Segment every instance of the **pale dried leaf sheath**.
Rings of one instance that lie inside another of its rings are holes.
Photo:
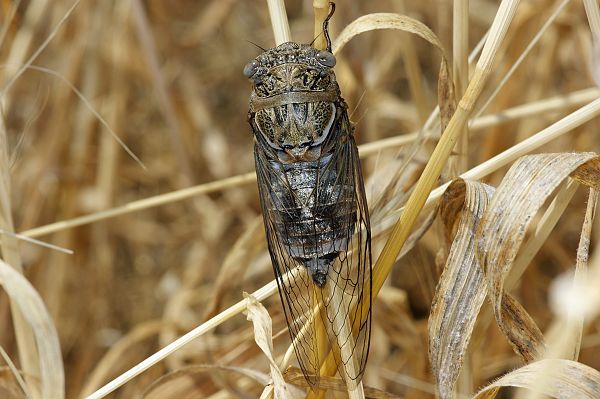
[[[478,314],[487,292],[484,276],[475,254],[475,232],[482,216],[493,194],[493,187],[480,183],[457,179],[452,182],[444,194],[441,205],[440,214],[445,226],[446,236],[452,243],[447,261],[437,287],[429,320],[429,356],[441,398],[452,398],[454,389]],[[456,221],[460,222],[453,242],[451,236]]]
[[[335,55],[354,37],[362,33],[375,30],[388,29],[399,30],[417,35],[430,43],[439,51],[442,58],[438,80],[438,99],[440,108],[441,130],[444,131],[456,109],[456,102],[452,77],[443,47],[439,39],[428,26],[419,21],[404,15],[393,13],[373,13],[358,18],[344,28],[344,29],[336,39],[332,47]]]
[[[41,394],[43,399],[62,399],[65,395],[64,371],[60,346],[56,329],[40,296],[28,280],[6,263],[0,260],[0,283],[12,301],[16,303],[23,317],[33,332],[39,355],[39,365],[41,380]]]
[[[270,365],[270,372],[273,383],[273,387],[276,399],[298,398],[303,397],[299,390],[287,384],[284,380],[283,375],[274,358],[273,352],[272,329],[272,321],[267,311],[261,303],[257,301],[254,297],[244,292],[247,303],[246,311],[248,320],[252,321],[254,329],[254,336],[257,344],[263,352],[269,361]]]
[[[559,399],[569,399],[573,398],[584,399],[596,399],[600,397],[600,373],[595,369],[574,361],[558,359],[547,359],[526,365],[507,374],[481,390],[473,399],[491,399],[495,398],[500,388],[508,386],[526,388]],[[538,379],[543,372],[548,384],[537,384]]]
[[[504,292],[504,282],[511,268],[533,218],[558,185],[579,167],[597,156],[593,153],[560,153],[558,154],[542,154],[522,157],[513,165],[498,188],[479,226],[477,233],[479,237],[478,248],[479,260],[486,275],[489,293],[497,323],[513,347],[525,360],[530,361],[539,356],[543,338],[541,333],[533,320],[514,298]],[[579,173],[581,179],[586,179],[594,174]]]
[[[589,195],[587,207],[577,252],[576,269],[574,279],[574,287],[583,287],[586,280],[589,256],[592,228],[595,216],[596,205],[598,198],[598,191],[591,187]],[[583,318],[583,309],[578,308],[572,310],[569,318],[569,322],[574,330],[574,339],[570,359],[576,361],[579,357],[583,332],[584,319]]]

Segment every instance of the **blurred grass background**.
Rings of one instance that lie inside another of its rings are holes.
[[[11,185],[11,207],[16,232],[122,205],[132,201],[253,171],[252,138],[246,119],[250,86],[240,71],[261,49],[274,46],[266,2],[256,0],[82,1],[31,65],[53,71],[26,70],[5,93],[3,88],[58,24],[73,1],[0,1],[2,115],[8,139]],[[46,235],[42,239],[75,251],[71,256],[24,243],[20,246],[26,276],[41,294],[58,329],[64,357],[68,398],[78,398],[85,389],[95,388],[146,357],[190,329],[273,278],[263,236],[257,190],[253,182],[217,192]],[[356,124],[359,144],[417,131],[437,103],[436,88],[440,56],[423,41],[400,32],[378,31],[355,38],[338,57],[337,77]],[[428,311],[440,270],[434,259],[441,242],[435,227],[394,270],[390,288],[375,305],[373,341],[366,383],[409,398],[434,397],[427,357],[426,330]],[[561,14],[484,114],[591,87],[592,48],[589,26],[581,3],[573,1]],[[134,398],[159,377],[186,364],[213,364],[242,366],[267,371],[267,365],[254,344],[249,323],[239,316],[156,366],[109,397]],[[551,319],[546,293],[552,278],[573,266],[586,199],[580,194],[523,277],[517,296],[542,327]],[[332,24],[333,36],[354,19],[371,12],[399,12],[427,24],[437,34],[451,56],[452,36],[452,1],[357,0],[339,0]],[[574,108],[570,107],[492,126],[473,136],[466,158],[471,168],[543,128]],[[556,2],[547,0],[523,0],[486,93],[491,92],[539,29]],[[477,387],[518,365],[518,360],[497,329],[489,328],[478,339],[463,383]],[[188,375],[200,397],[258,396],[262,387],[230,373],[213,371]],[[544,147],[545,151],[598,151],[597,120]],[[488,0],[470,0],[469,49],[473,48],[491,24],[499,2]],[[313,41],[312,1],[286,1],[293,37],[298,42]],[[7,296],[0,294],[0,345],[16,360],[16,348]],[[274,320],[275,346],[283,349],[290,343],[277,297],[265,302]],[[581,361],[600,369],[597,351],[600,335],[597,324],[584,337]],[[122,149],[106,127],[64,80],[74,85],[148,169],[144,169]],[[386,168],[398,151],[385,151],[364,161],[365,176]],[[367,188],[376,191],[391,174],[381,173]],[[414,161],[417,173],[427,160],[428,145]],[[100,361],[114,345],[124,350],[101,365]],[[408,68],[415,68],[419,81],[409,80]],[[487,179],[497,184],[501,173]]]

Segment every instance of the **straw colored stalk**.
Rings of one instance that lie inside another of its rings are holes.
[[[327,45],[325,37],[323,33],[323,23],[328,15],[330,7],[329,0],[313,0],[314,16],[314,36],[315,40],[313,46],[318,49],[322,50],[326,49]]]
[[[453,6],[453,45],[452,49],[453,53],[453,79],[456,92],[459,97],[464,94],[468,84],[469,76],[469,64],[468,60],[469,48],[468,37],[469,39],[469,0],[456,0]],[[459,173],[468,169],[467,161],[469,148],[468,144],[469,140],[468,130],[459,138],[457,146],[458,157],[456,167]]]
[[[284,0],[267,0],[268,7],[275,40],[276,45],[279,45],[283,43],[292,41]]]

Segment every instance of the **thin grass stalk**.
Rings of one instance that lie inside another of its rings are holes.
[[[400,33],[403,37],[402,44],[402,58],[406,72],[408,81],[411,99],[415,106],[418,114],[420,124],[424,124],[428,119],[430,113],[426,95],[426,91],[422,83],[423,76],[414,43],[413,35],[405,33]],[[398,4],[400,14],[406,14],[405,0],[401,0]]]
[[[600,41],[600,7],[597,0],[584,0],[583,2],[586,13],[590,26],[590,27],[594,41],[596,42]]]
[[[344,380],[348,388],[348,394],[350,399],[365,399],[362,381],[352,388],[349,383],[352,376],[358,375],[359,365],[354,355],[353,351],[355,343],[352,332],[352,322],[350,318],[344,319],[336,316],[337,309],[347,309],[350,305],[345,301],[343,290],[331,289],[331,284],[326,284],[323,288],[331,301],[325,312],[331,311],[334,313],[327,316],[329,319],[333,319],[333,324],[334,331],[338,331],[341,333],[337,337],[335,344],[339,350],[340,359],[350,359],[347,363],[341,362],[340,366],[345,374]],[[344,341],[344,337],[348,337],[348,341]]]
[[[323,23],[328,15],[330,7],[329,0],[313,0],[314,18],[314,32],[313,36],[315,40],[312,46],[318,49],[322,50],[326,49],[327,45],[325,37],[323,33]]]
[[[12,3],[10,7],[10,11],[8,12],[4,21],[4,26],[0,32],[0,47],[1,49],[5,39],[8,32],[12,25],[13,20],[16,15],[17,10],[18,10],[22,0],[17,0]]]
[[[179,186],[186,186],[193,183],[195,180],[191,162],[184,143],[183,132],[180,125],[173,102],[168,92],[166,83],[160,66],[158,53],[154,37],[143,5],[140,0],[132,0],[131,6],[138,37],[147,63],[152,77],[153,85],[155,89],[160,109],[168,126],[167,132],[171,146],[183,178],[176,181]]]
[[[465,92],[468,84],[469,76],[469,46],[468,42],[469,34],[469,0],[455,0],[453,7],[453,61],[453,79],[455,87],[455,93],[460,98]],[[458,140],[457,149],[458,154],[456,167],[460,174],[468,169],[468,150],[469,134],[467,130]]]
[[[0,89],[0,102],[1,108],[5,108],[6,94],[11,87],[19,78],[31,65],[35,60],[49,44],[71,15],[81,1],[82,0],[75,0],[71,7],[67,10],[61,19],[41,45],[27,60],[24,64],[20,66],[16,72],[11,76],[7,83],[3,85],[2,89]],[[43,16],[44,9],[46,5],[46,1],[38,1],[40,9],[36,11],[36,17],[40,17]],[[34,6],[38,6],[38,4],[31,4],[30,7]],[[13,43],[13,47],[15,47],[16,43]],[[16,63],[20,65],[20,62]]]
[[[546,210],[538,223],[534,232],[522,246],[517,257],[514,262],[509,275],[506,280],[505,285],[506,291],[509,291],[517,285],[522,275],[535,256],[539,251],[548,238],[574,196],[580,184],[569,178],[562,186]]]
[[[582,229],[579,245],[577,252],[577,258],[574,279],[574,287],[583,287],[587,276],[590,246],[593,223],[595,216],[599,192],[591,187],[589,193],[588,200],[584,222]],[[577,361],[580,354],[582,338],[583,338],[584,318],[581,312],[571,310],[568,316],[569,329],[573,329],[573,341],[570,356],[571,360]]]
[[[284,1],[282,0],[267,0],[268,7],[272,26],[276,45],[291,41],[291,34]]]
[[[5,350],[0,345],[0,356],[4,361],[7,365],[20,388],[27,399],[32,399],[33,395],[29,391],[28,387],[25,381],[21,375],[21,373]]]
[[[491,72],[493,62],[516,11],[519,0],[503,0],[494,20],[473,77],[469,84],[465,94],[461,100],[456,111],[442,135],[419,179],[388,239],[373,269],[373,297],[377,296],[413,227],[444,167],[473,110],[475,104]],[[321,375],[332,375],[335,371],[335,362],[330,352],[321,370]],[[369,303],[364,302],[360,304],[365,312]]]
[[[571,0],[563,0],[556,8],[524,50],[517,59],[511,66],[509,70],[505,75],[481,108],[476,112],[475,117],[480,116],[489,106],[511,77],[527,56],[543,36],[548,29],[556,20],[558,16],[570,1]]]

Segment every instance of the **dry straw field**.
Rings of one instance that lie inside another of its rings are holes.
[[[600,398],[600,254],[594,209],[600,184],[600,89],[600,10],[597,0],[339,0],[331,26],[337,78],[355,124],[371,217],[373,240],[373,318],[369,363],[361,386],[349,389],[335,374],[335,364],[324,362],[319,392],[308,389],[295,360],[267,252],[254,173],[253,140],[246,118],[251,85],[241,72],[247,62],[285,38],[288,19],[292,40],[309,44],[328,10],[326,1],[287,0],[287,18],[277,13],[278,1],[249,0],[81,0],[0,0],[0,355],[0,398],[60,399],[65,398],[328,398]]]

